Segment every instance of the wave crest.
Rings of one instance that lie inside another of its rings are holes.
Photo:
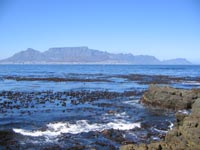
[[[39,137],[37,136],[53,137],[61,135],[63,133],[77,134],[85,132],[96,131],[102,131],[108,129],[124,130],[128,130],[141,127],[141,122],[133,123],[121,120],[120,121],[105,123],[107,124],[100,124],[96,123],[92,124],[89,124],[87,120],[79,120],[74,124],[72,124],[68,122],[64,122],[50,123],[45,126],[47,126],[46,130],[39,130],[33,131],[21,129],[14,128],[13,130],[15,133],[19,133],[26,136]]]

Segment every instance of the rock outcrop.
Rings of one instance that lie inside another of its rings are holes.
[[[120,150],[200,150],[200,99],[197,99],[193,105],[192,108],[192,113],[189,115],[183,114],[182,113],[183,116],[181,120],[177,118],[177,121],[175,126],[172,130],[168,132],[164,140],[164,141],[147,144],[135,145],[131,145],[133,144],[121,146]],[[180,114],[176,114],[179,116],[182,114]]]
[[[194,89],[191,90],[177,89],[167,86],[164,86],[150,85],[149,89],[144,94],[141,99],[141,102],[145,104],[146,105],[156,106],[164,108],[172,109],[176,110],[187,109],[191,109],[192,104],[194,103],[197,98],[200,98],[200,90]]]
[[[181,121],[177,119],[178,125],[166,135],[165,140],[166,144],[174,149],[182,149],[200,150],[200,99],[197,99],[193,105],[192,108],[192,113],[188,116],[183,117]],[[183,123],[180,123],[181,122]]]
[[[192,109],[190,114],[188,113],[183,112],[179,111],[176,113],[176,120],[174,128],[167,133],[164,140],[159,142],[154,142],[149,144],[145,144],[135,145],[134,144],[126,145],[120,147],[121,150],[200,150],[200,104],[199,91],[197,90],[185,90],[175,89],[168,87],[163,87],[151,86],[148,91],[144,94],[143,99],[143,103],[160,106],[163,107],[177,109],[183,109],[191,107],[188,105],[191,105]],[[163,102],[164,104],[161,103]],[[182,102],[183,104],[180,103]]]

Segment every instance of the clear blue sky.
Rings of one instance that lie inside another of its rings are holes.
[[[153,55],[160,59],[164,59],[180,57],[185,57],[191,61],[200,63],[200,0],[0,0],[0,59],[5,58],[19,51],[24,50],[30,47],[42,51],[44,51],[51,47],[74,46],[87,46],[91,48],[116,53],[121,52],[125,53]]]

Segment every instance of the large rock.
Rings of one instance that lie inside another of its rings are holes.
[[[182,124],[178,124],[178,125],[174,127],[174,129],[168,132],[165,138],[165,142],[169,144],[167,145],[175,145],[175,144],[179,146],[181,145],[184,149],[199,150],[200,150],[200,98],[195,101],[195,102],[192,106],[192,113],[186,117],[183,118]]]
[[[190,101],[196,101],[191,105],[192,109],[191,114],[189,114],[178,112],[176,115],[176,119],[175,127],[167,133],[165,138],[163,141],[147,144],[133,145],[135,144],[125,145],[120,147],[121,150],[200,150],[200,98],[196,99],[195,95],[196,96],[199,97],[198,90],[177,90],[172,88],[166,87],[151,87],[150,89],[145,95],[149,97],[152,96],[151,98],[159,98],[158,96],[154,96],[157,92],[161,93],[161,98],[163,94],[164,95],[167,97],[164,93],[164,88],[166,91],[166,93],[170,94],[170,96],[168,96],[170,99],[172,91],[176,93],[172,95],[177,95],[178,93],[182,93],[181,100],[185,102],[184,100],[187,99],[184,97],[191,98],[187,100]],[[169,103],[173,100],[169,99]],[[158,89],[158,92],[153,90]],[[163,101],[163,98],[158,99]],[[171,108],[175,108],[176,105],[175,105]],[[167,100],[164,102],[167,103]],[[149,99],[146,100],[150,101]]]
[[[144,94],[141,99],[141,102],[145,104],[155,106],[177,110],[184,109],[190,109],[192,105],[197,98],[200,98],[200,90],[195,89],[191,90],[177,89],[171,87],[165,86],[150,85],[149,89]]]

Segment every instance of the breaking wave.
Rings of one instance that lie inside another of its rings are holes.
[[[39,137],[39,136],[50,137],[56,137],[62,134],[63,133],[77,134],[85,132],[96,131],[102,131],[108,129],[124,130],[128,130],[141,127],[141,123],[140,122],[136,123],[126,122],[128,121],[119,120],[115,122],[111,122],[103,124],[93,123],[95,124],[89,124],[87,120],[80,120],[73,124],[72,124],[68,122],[64,122],[50,123],[46,125],[46,130],[37,130],[33,131],[21,129],[14,128],[13,130],[15,133],[19,133],[26,136]]]

